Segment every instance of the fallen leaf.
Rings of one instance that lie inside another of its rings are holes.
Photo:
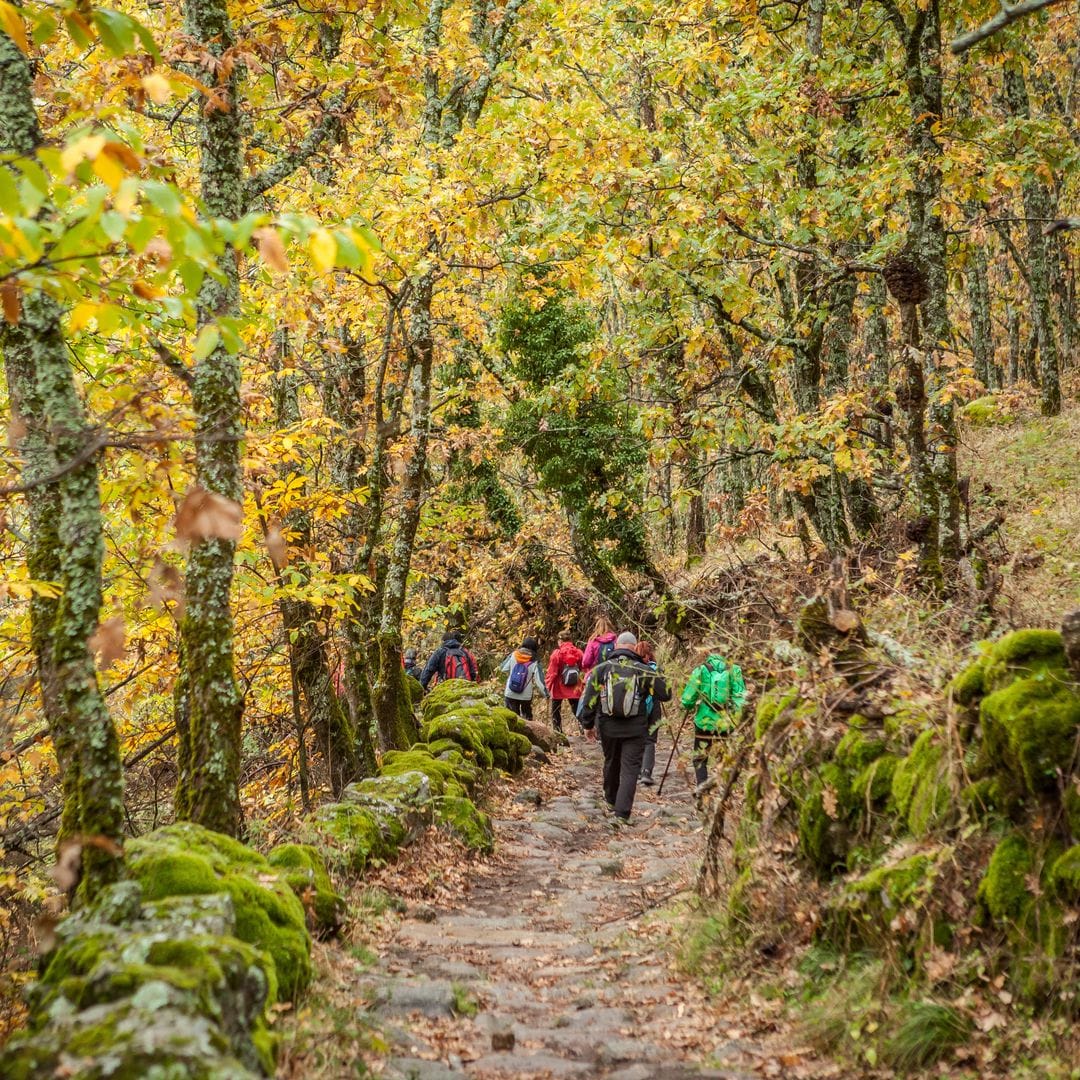
[[[843,633],[846,633],[856,629],[859,624],[859,616],[853,611],[849,609],[838,609],[831,614],[830,618],[830,622],[834,628]]]
[[[267,529],[265,539],[271,561],[276,570],[288,565],[288,550],[287,543],[279,527],[275,524],[270,524]]]
[[[153,72],[144,76],[141,81],[144,90],[152,102],[159,105],[164,104],[169,100],[172,90],[168,79],[160,73]]]
[[[156,608],[164,608],[167,602],[172,601],[175,605],[173,613],[177,619],[182,618],[184,603],[184,584],[179,570],[166,562],[158,556],[155,561],[148,576],[149,594],[149,603]]]

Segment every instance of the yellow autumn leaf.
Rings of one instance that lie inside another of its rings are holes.
[[[113,155],[101,153],[94,158],[92,167],[94,172],[112,191],[116,191],[124,180],[126,175],[123,168]]]
[[[10,36],[23,53],[27,53],[29,49],[29,44],[23,19],[17,8],[6,0],[0,0],[0,28]]]
[[[153,102],[160,105],[166,103],[171,96],[172,90],[169,80],[163,75],[157,72],[152,72],[142,77],[141,84],[148,98]]]
[[[96,314],[98,305],[86,300],[75,305],[69,317],[69,332],[76,333],[85,327]]]
[[[105,145],[107,139],[102,135],[86,135],[65,147],[60,156],[61,169],[65,172],[72,172],[84,159],[96,159]]]
[[[337,243],[333,235],[326,228],[317,228],[311,235],[309,242],[309,252],[316,267],[321,271],[327,271],[334,267],[337,256]]]

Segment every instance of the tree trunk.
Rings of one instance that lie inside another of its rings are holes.
[[[971,245],[968,256],[967,278],[974,366],[976,378],[988,389],[1000,388],[1000,378],[995,364],[991,307],[988,279],[988,261],[985,244],[976,242]]]
[[[378,634],[378,676],[373,691],[376,721],[382,746],[392,749],[405,748],[419,736],[415,722],[400,709],[400,696],[403,692],[401,624],[404,612],[407,582],[423,499],[431,419],[431,399],[434,362],[434,341],[431,308],[433,293],[433,276],[429,271],[417,284],[409,310],[409,350],[412,356],[410,432],[411,446],[402,487],[396,530],[387,566]]]
[[[31,526],[43,530],[31,540],[35,571],[59,578],[63,592],[57,605],[38,605],[32,630],[46,714],[56,738],[57,759],[64,774],[63,834],[82,837],[80,896],[87,898],[122,874],[120,851],[123,834],[123,773],[117,736],[100,690],[89,640],[97,629],[102,601],[101,569],[104,550],[96,453],[87,453],[94,435],[87,422],[70,365],[57,302],[36,287],[23,292],[19,322],[5,327],[1,339],[14,402],[26,412],[28,469],[40,470],[67,469],[56,485],[45,484],[40,503],[31,514]],[[31,72],[24,56],[6,33],[0,31],[0,152],[21,157],[33,156],[43,141],[33,103]],[[53,556],[42,548],[45,543],[55,543]],[[73,468],[70,464],[83,457],[87,459]],[[45,621],[55,613],[51,628]]]
[[[375,772],[374,752],[368,739],[358,740],[346,708],[333,685],[332,666],[327,635],[318,628],[318,614],[310,602],[297,599],[282,599],[279,604],[290,654],[290,666],[307,707],[307,717],[325,763],[333,792],[338,796],[348,782]],[[286,428],[301,421],[298,391],[299,377],[295,373],[274,378],[278,427]],[[299,548],[307,548],[313,541],[312,517],[306,509],[295,509],[282,522],[285,531],[297,538]],[[285,332],[279,334],[281,353],[288,354]],[[289,476],[290,468],[286,465],[279,471],[284,478]],[[282,568],[275,563],[275,571],[280,578]],[[362,760],[364,749],[369,751]]]
[[[1032,297],[1032,317],[1038,334],[1040,401],[1041,413],[1046,416],[1059,416],[1062,406],[1060,379],[1060,354],[1053,316],[1052,299],[1053,270],[1046,238],[1043,234],[1045,220],[1051,216],[1052,204],[1047,188],[1032,174],[1022,181],[1023,204],[1026,221],[1028,282]],[[1004,78],[1006,100],[1013,116],[1022,120],[1030,120],[1030,107],[1026,83],[1021,69],[1013,64],[1006,68]]]
[[[241,830],[239,787],[242,699],[235,679],[231,598],[235,542],[220,537],[193,542],[186,574],[186,608],[181,630],[183,671],[177,687],[178,775],[176,816],[233,836]],[[242,503],[240,361],[220,344],[194,367],[192,397],[196,420],[196,482],[201,488]],[[244,209],[243,158],[236,69],[216,86],[220,107],[208,102],[199,111],[201,191],[208,215],[236,220]],[[217,58],[235,46],[236,40],[225,0],[184,0],[185,29],[198,46]],[[220,316],[235,316],[240,309],[236,251],[229,246],[218,260],[220,278],[206,275],[198,296],[198,327],[212,326]]]
[[[686,562],[688,567],[706,555],[707,548],[707,528],[704,491],[707,471],[700,452],[696,448],[692,448],[685,469],[686,483],[691,492],[686,528]]]
[[[906,54],[905,76],[911,120],[911,143],[920,163],[908,199],[911,222],[909,245],[926,278],[929,295],[923,306],[925,349],[935,381],[945,378],[939,355],[952,336],[948,310],[947,236],[939,211],[942,191],[941,150],[935,129],[943,117],[942,57],[939,0],[928,0],[917,12],[903,40]],[[944,571],[957,565],[961,552],[961,503],[956,463],[957,430],[953,405],[950,398],[935,393],[930,405],[930,439],[926,449],[934,448],[931,463],[937,489],[938,511],[927,518],[927,505],[919,506],[919,517],[939,533],[934,542],[937,558],[926,548],[926,568],[932,582],[941,584]],[[920,357],[918,374],[911,369],[913,352],[909,348],[908,379],[915,400],[920,396],[913,383],[924,381]]]

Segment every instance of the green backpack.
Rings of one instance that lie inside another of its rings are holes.
[[[711,709],[719,712],[728,710],[735,712],[741,709],[745,699],[745,683],[741,670],[737,665],[728,664],[721,668],[713,668],[705,665],[707,676],[701,680],[701,694]]]

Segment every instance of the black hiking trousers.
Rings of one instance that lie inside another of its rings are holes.
[[[633,805],[647,737],[645,733],[628,736],[611,736],[601,732],[599,738],[604,755],[603,778],[604,795],[608,804],[614,807],[615,816],[625,819],[629,818]]]
[[[532,703],[532,699],[519,699],[506,696],[504,699],[505,706],[513,712],[524,719],[529,720],[533,720]]]

